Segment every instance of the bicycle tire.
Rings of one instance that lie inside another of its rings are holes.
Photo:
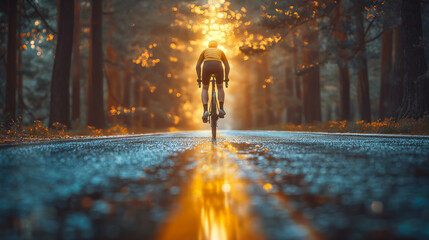
[[[214,139],[216,139],[216,132],[218,116],[217,117],[216,102],[216,96],[215,92],[212,96],[211,107],[211,115],[212,113],[211,119],[212,137]]]

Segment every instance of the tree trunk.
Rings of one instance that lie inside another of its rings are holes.
[[[342,1],[338,1],[338,5],[336,14],[337,20],[335,31],[335,36],[338,42],[338,54],[339,54],[337,63],[339,70],[340,97],[340,105],[341,109],[340,112],[341,120],[346,120],[351,121],[350,114],[350,78],[346,47],[344,44],[347,39],[347,33],[345,28],[344,30],[344,22]]]
[[[16,118],[16,74],[17,76],[16,67],[16,59],[17,43],[16,39],[17,27],[17,0],[9,0],[8,13],[8,39],[7,60],[6,83],[6,94],[5,105],[6,103],[5,111],[6,121],[8,124]]]
[[[301,124],[302,122],[302,94],[301,81],[301,77],[297,74],[297,70],[301,68],[301,63],[300,65],[298,54],[299,46],[295,33],[294,34],[294,47],[292,51],[293,58],[294,64],[294,75],[295,91],[295,95],[298,102],[294,107],[295,119],[294,123],[297,124]]]
[[[417,0],[408,0],[402,2],[401,12],[404,49],[404,66],[403,89],[403,97],[398,117],[399,119],[410,118],[419,119],[425,114],[429,114],[429,79],[427,75],[427,67],[423,47],[417,47],[423,37],[421,11],[421,1]]]
[[[133,92],[133,106],[135,109],[136,110],[134,114],[133,112],[133,127],[137,129],[142,127],[141,116],[142,113],[139,110],[140,100],[140,96],[142,93],[141,89],[140,88],[141,86],[138,80],[136,78],[135,81],[133,83],[133,88],[132,86]]]
[[[123,90],[123,108],[126,109],[130,109],[131,103],[130,105],[131,95],[131,91],[130,93],[131,85],[131,61],[126,57],[124,57],[124,68],[123,83],[124,81]],[[130,116],[128,113],[123,115],[124,124],[128,127],[131,127],[130,122]]]
[[[395,55],[395,61],[393,69],[393,74],[391,74],[389,78],[388,105],[386,111],[385,117],[393,117],[397,118],[399,110],[403,97],[403,93],[402,89],[403,87],[402,82],[404,74],[404,46],[402,32],[402,26],[397,26],[394,31]]]
[[[360,0],[356,0],[357,2],[355,8],[356,32],[356,37],[358,42],[359,48],[356,59],[358,71],[358,99],[361,117],[361,119],[367,122],[371,122],[370,98],[369,91],[368,66],[367,68],[365,35],[364,24],[364,18],[363,14],[364,8],[363,2]]]
[[[18,115],[22,117],[23,113],[24,106],[23,97],[23,89],[22,60],[22,51],[21,47],[22,43],[22,39],[21,35],[22,27],[23,0],[18,0],[18,25],[17,40],[18,38],[17,44],[18,58],[17,67],[18,69],[17,80],[18,106]]]
[[[49,125],[52,126],[55,121],[70,127],[70,91],[69,93],[71,59],[73,40],[74,10],[74,0],[60,0],[59,29],[58,33],[57,44],[52,77],[50,113]]]
[[[121,57],[116,51],[112,44],[108,44],[106,47],[106,57],[109,63],[106,68],[107,90],[107,110],[109,111],[113,108],[123,105],[121,104],[122,100],[122,92],[121,90],[122,88],[120,80],[120,71],[119,67],[120,65]],[[117,119],[115,116],[109,115],[109,123],[115,123]]]
[[[317,21],[313,21],[310,25],[308,29],[304,32],[302,37],[304,42],[302,58],[302,63],[308,70],[304,73],[303,78],[303,96],[304,114],[305,122],[309,123],[317,121],[321,121],[321,107],[320,84],[319,55],[318,49],[319,45],[317,26]]]
[[[286,99],[286,111],[287,115],[286,122],[295,122],[296,120],[296,116],[295,107],[293,103],[289,102],[290,99],[294,99],[295,98],[294,93],[293,78],[292,74],[290,56],[285,56],[285,79]]]
[[[272,108],[271,103],[271,89],[270,87],[271,83],[264,82],[269,78],[269,76],[268,53],[264,53],[260,58],[258,62],[258,78],[259,84],[263,86],[261,94],[262,102],[261,100],[262,106],[261,111],[259,112],[257,120],[257,126],[260,126],[259,127],[268,125],[272,124],[274,117],[271,108]]]
[[[81,30],[80,17],[80,8],[81,4],[80,0],[75,0],[74,19],[74,29],[73,52],[73,60],[72,95],[72,120],[74,121],[80,119],[80,75],[82,62],[81,58],[80,49],[80,34]]]
[[[92,0],[91,12],[90,53],[90,64],[88,91],[88,125],[98,128],[106,128],[103,83],[103,65],[102,30],[102,0]]]
[[[243,125],[243,129],[244,129],[248,130],[252,128],[252,106],[251,101],[252,97],[251,90],[252,85],[250,77],[251,67],[250,60],[249,60],[244,64],[246,70],[244,74],[245,74],[244,85],[244,100],[245,104],[243,105],[244,109]]]
[[[388,23],[390,19],[389,18],[389,14],[385,13],[383,26],[382,45],[381,68],[380,88],[379,105],[379,114],[380,118],[385,118],[388,101],[389,92],[389,79],[392,69],[392,52],[393,46],[392,42],[393,38],[393,33],[391,27]]]

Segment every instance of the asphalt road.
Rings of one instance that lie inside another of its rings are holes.
[[[140,135],[110,138],[32,143],[17,145],[0,145],[0,239],[429,239],[429,137],[404,137],[257,131],[223,131],[216,142],[212,142],[209,132],[190,132]]]

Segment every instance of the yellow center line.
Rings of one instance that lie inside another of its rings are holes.
[[[202,143],[193,150],[193,156],[197,162],[194,174],[187,188],[179,198],[177,209],[169,215],[166,222],[161,228],[158,235],[158,239],[220,239],[224,240],[231,239],[264,239],[263,234],[258,220],[252,211],[250,204],[250,198],[246,192],[247,182],[239,176],[239,166],[227,155],[236,153],[231,145],[227,143],[221,143],[222,147],[218,146],[214,143]]]

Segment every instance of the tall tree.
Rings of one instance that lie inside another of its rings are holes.
[[[297,36],[296,37],[297,32],[295,31],[293,34],[294,48],[293,46],[292,53],[294,65],[294,79],[295,91],[295,95],[298,101],[294,108],[294,111],[296,118],[294,122],[296,124],[301,124],[302,120],[302,96],[301,79],[300,75],[298,73],[298,69],[302,66],[299,60],[301,59],[298,56],[298,52],[300,44],[298,43]]]
[[[335,29],[335,36],[337,43],[338,54],[337,63],[339,70],[340,96],[340,118],[343,120],[351,120],[350,115],[350,81],[349,66],[346,47],[345,44],[347,41],[347,37],[346,22],[344,18],[343,10],[344,6],[341,0],[339,0],[338,5],[336,9],[336,13],[335,18],[336,18]]]
[[[429,114],[429,78],[427,75],[427,67],[424,52],[422,48],[420,42],[423,37],[421,11],[421,0],[407,0],[402,2],[401,12],[404,50],[404,65],[403,88],[403,96],[398,117],[399,119],[408,118],[420,118],[425,114]]]
[[[404,44],[402,26],[400,25],[394,29],[393,33],[394,37],[395,53],[394,61],[393,74],[391,74],[389,78],[388,105],[386,110],[385,117],[393,117],[397,118],[403,96],[403,89],[402,82],[404,74]]]
[[[389,79],[392,69],[392,56],[393,56],[392,52],[393,46],[392,42],[393,38],[393,33],[390,22],[391,15],[390,14],[390,9],[386,7],[383,19],[383,32],[382,36],[381,67],[380,89],[379,104],[379,114],[380,118],[384,118],[386,113],[387,105],[388,103]]]
[[[313,20],[308,26],[306,30],[302,34],[303,47],[302,52],[302,63],[305,68],[304,73],[302,77],[303,81],[303,94],[304,116],[305,122],[312,123],[310,122],[321,121],[321,106],[320,83],[319,53],[319,46],[318,31],[317,20]]]
[[[16,59],[17,43],[16,39],[17,29],[17,0],[9,0],[8,13],[8,38],[7,59],[6,82],[6,95],[5,104],[6,104],[5,113],[7,122],[9,122],[14,119],[15,119],[16,115]]]
[[[107,44],[106,48],[106,59],[108,63],[105,71],[107,83],[107,111],[110,111],[110,109],[115,108],[122,105],[122,88],[120,79],[121,71],[121,60],[122,58],[116,50],[112,44]],[[114,123],[116,120],[113,116],[108,118],[109,123]]]
[[[67,126],[70,127],[70,94],[69,90],[70,78],[70,72],[72,51],[73,39],[74,13],[74,0],[59,0],[59,19],[57,44],[52,77],[51,90],[51,97],[50,112],[49,125],[58,122]]]
[[[88,102],[87,125],[98,128],[105,128],[106,126],[104,102],[103,87],[103,63],[102,30],[102,0],[93,0],[91,8],[91,21],[90,42],[89,73],[88,96]]]
[[[258,86],[263,86],[262,90],[259,91],[261,103],[262,108],[257,112],[257,118],[255,123],[258,127],[266,125],[272,124],[274,117],[271,108],[271,92],[270,87],[271,83],[266,82],[269,77],[268,52],[266,52],[260,56],[258,60],[257,71],[257,76]]]
[[[251,88],[252,83],[251,82],[251,73],[250,75],[251,63],[249,59],[248,61],[244,62],[244,66],[247,71],[244,71],[245,76],[244,79],[245,79],[244,84],[244,102],[248,104],[244,104],[244,112],[243,121],[242,125],[243,129],[251,129],[253,125],[252,122],[252,108],[251,101],[252,97]]]
[[[367,122],[371,122],[371,107],[369,97],[369,89],[368,68],[368,64],[366,58],[366,44],[364,24],[364,18],[363,13],[365,9],[364,6],[364,2],[360,0],[355,0],[355,8],[356,34],[356,38],[359,44],[357,53],[356,57],[358,81],[358,100],[361,119]]]
[[[291,66],[292,66],[291,61],[292,60],[290,54],[286,54],[288,55],[285,55],[285,78],[286,98],[286,107],[287,117],[286,122],[295,122],[296,118],[296,114],[294,110],[294,105],[289,102],[288,100],[293,99],[295,98],[294,93],[293,78]]]
[[[355,0],[355,6],[354,13],[355,11],[356,31],[356,38],[359,44],[356,59],[357,64],[358,86],[358,99],[361,119],[367,122],[371,121],[370,99],[369,90],[369,85],[368,70],[366,54],[366,42],[364,24],[364,15],[363,17],[364,9],[364,2],[361,0]]]
[[[124,83],[123,88],[123,92],[122,96],[123,98],[122,103],[123,101],[123,107],[127,109],[130,109],[131,105],[131,83],[132,73],[131,68],[132,68],[130,59],[126,57],[124,57],[124,66],[123,71],[124,69],[123,77],[123,81]],[[131,127],[130,117],[129,114],[124,114],[123,118],[124,122],[127,127]]]
[[[73,64],[72,87],[72,120],[78,120],[80,117],[80,81],[81,67],[82,63],[80,51],[80,35],[81,29],[80,18],[81,0],[75,0],[74,19],[74,28],[73,51]]]
[[[17,66],[18,71],[17,74],[17,84],[18,102],[17,100],[18,114],[20,116],[22,116],[23,112],[24,105],[23,98],[23,78],[22,69],[23,71],[22,62],[22,51],[21,47],[22,43],[22,37],[21,33],[22,29],[23,4],[23,0],[18,0],[18,26],[17,39],[18,37],[17,46],[18,55]]]

